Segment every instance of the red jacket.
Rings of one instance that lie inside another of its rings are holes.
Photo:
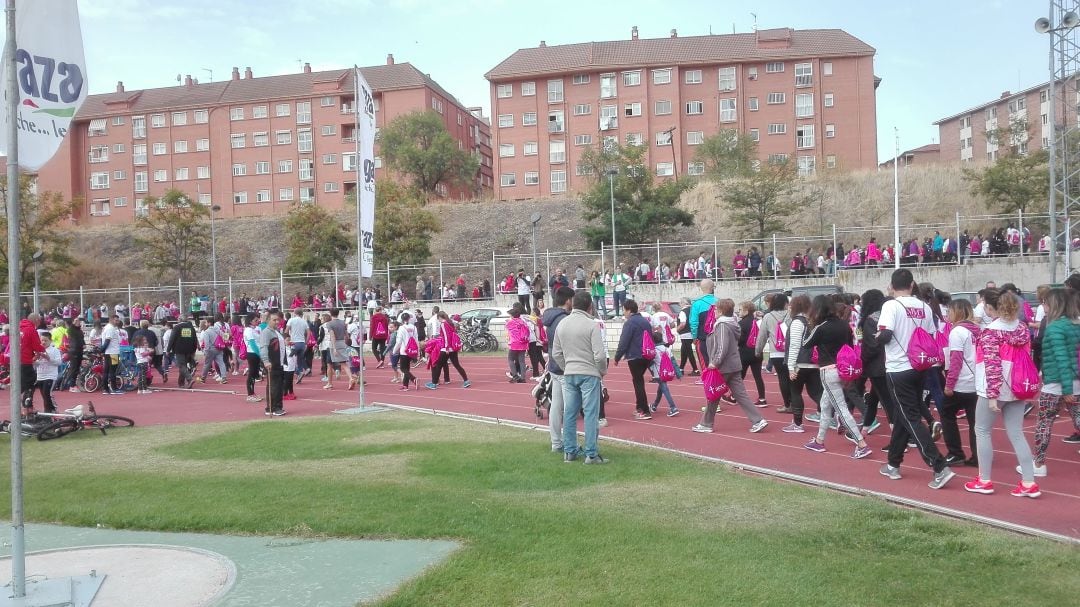
[[[28,319],[24,319],[19,322],[20,342],[20,362],[23,364],[33,364],[36,355],[45,351],[35,326]]]

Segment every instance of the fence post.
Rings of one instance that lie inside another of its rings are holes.
[[[177,306],[179,310],[181,318],[183,317],[186,304],[183,295],[182,280],[178,280],[178,299]]]
[[[773,262],[771,270],[772,271],[774,283],[778,280],[778,276],[779,270],[780,260],[777,247],[777,241],[775,233],[772,235],[773,253],[772,251]]]
[[[959,212],[956,212],[956,236],[957,258],[957,265],[962,265],[961,259],[962,259],[964,253],[963,248],[965,248],[961,246],[961,231],[960,216]]]
[[[490,292],[492,300],[495,301],[495,295],[498,290],[498,285],[500,284],[498,279],[496,263],[496,254],[494,250],[492,252],[492,279]],[[482,294],[486,298],[487,294]]]
[[[1021,258],[1024,254],[1024,247],[1025,243],[1023,221],[1023,211],[1019,209],[1018,213],[1019,219],[1019,224],[1018,229],[1020,233],[1019,239],[1020,241],[1020,245],[1019,249]]]
[[[716,278],[716,271],[719,266],[718,259],[718,248],[717,239],[714,234],[713,251],[713,262],[712,275],[708,278]]]
[[[130,313],[132,306],[132,288],[129,282],[127,290],[127,308],[128,318],[130,318]]]
[[[285,293],[284,286],[284,279],[283,270],[279,270],[279,298],[283,297],[284,291]]]
[[[605,243],[601,240],[600,255],[601,267],[600,274],[601,280],[602,282],[605,275],[605,259],[604,257]]]
[[[545,257],[546,269],[545,276],[549,281],[551,276],[550,263],[550,250],[546,248],[545,253]]]
[[[832,227],[832,254],[831,258],[832,263],[831,276],[836,276],[838,272],[837,245],[837,230],[835,222]]]
[[[81,284],[79,287],[80,315],[83,315],[85,312],[85,299],[84,288]]]
[[[439,301],[442,302],[443,300],[443,287],[444,283],[443,266],[443,261],[441,258],[439,261],[439,287],[438,285],[439,293]]]
[[[339,277],[337,264],[335,263],[333,267],[333,284],[332,288],[333,292],[333,297],[335,302],[335,306],[338,310],[342,308],[342,302],[338,301],[338,295]]]
[[[661,240],[657,239],[657,260],[655,272],[656,276],[656,279],[658,286],[661,282],[660,270],[661,262],[661,256],[660,241]]]
[[[233,311],[233,286],[231,274],[228,278],[228,297],[227,310],[230,311],[230,317],[233,314],[241,314],[247,311],[242,312],[238,310]],[[282,298],[284,299],[284,294],[282,294]],[[284,303],[283,308],[284,310]]]
[[[386,262],[387,282],[387,289],[384,301],[384,305],[388,303],[390,295],[392,291],[391,278],[391,267],[390,262]]]

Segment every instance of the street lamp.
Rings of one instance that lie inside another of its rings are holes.
[[[532,229],[532,249],[533,271],[533,275],[535,276],[537,269],[537,235],[538,225],[543,216],[538,212],[534,212],[531,217]]]
[[[217,297],[217,271],[216,248],[215,216],[216,212],[220,211],[221,207],[213,204],[210,208],[211,230],[212,281],[213,280],[212,292],[213,306],[217,305],[216,299]]]
[[[612,259],[613,263],[612,268],[613,276],[617,273],[618,269],[617,256],[617,248],[615,222],[614,189],[613,179],[618,172],[617,168],[611,167],[606,172],[609,177],[609,188],[611,211],[612,239]]]
[[[1034,27],[1038,33],[1051,33],[1049,57],[1049,66],[1050,76],[1048,102],[1050,110],[1048,164],[1049,192],[1048,208],[1049,216],[1050,246],[1048,252],[1048,259],[1051,283],[1057,282],[1057,273],[1056,252],[1057,248],[1056,191],[1057,122],[1057,117],[1053,107],[1055,102],[1056,74],[1054,58],[1055,45],[1053,33],[1072,30],[1080,24],[1080,18],[1075,11],[1068,11],[1063,14],[1060,24],[1056,28],[1049,17],[1043,17],[1036,20]],[[1070,256],[1071,243],[1065,242],[1065,256]],[[1050,1],[1051,17],[1054,12],[1055,2]],[[1064,207],[1068,213],[1068,199]],[[1068,191],[1063,191],[1063,196],[1068,196]],[[1061,61],[1064,69],[1064,53]],[[1062,151],[1067,154],[1067,149]]]
[[[39,297],[39,283],[40,271],[44,256],[44,252],[39,248],[35,253],[32,254],[32,262],[34,274],[34,285],[32,301],[33,305],[33,313],[40,313]]]

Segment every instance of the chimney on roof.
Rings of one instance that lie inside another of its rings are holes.
[[[542,40],[541,40],[539,44],[539,47],[543,48],[546,47],[546,41]]]
[[[184,82],[185,86],[189,87],[193,86],[194,83],[191,76],[189,75],[185,75]]]
[[[677,35],[677,30],[673,28],[673,29],[670,30],[670,37],[673,38],[677,38],[678,34]]]
[[[116,87],[116,91],[117,93],[121,93],[125,92],[125,90],[124,85],[122,81],[118,81]]]
[[[239,80],[240,76],[238,67],[233,67],[232,70],[231,79],[234,80]]]
[[[395,61],[394,57],[392,53],[388,54],[387,53],[386,61],[386,65],[394,65]]]
[[[253,77],[252,70],[249,66],[245,68],[244,78],[246,79],[250,79]]]
[[[311,72],[311,66],[309,62],[305,62],[303,68],[303,73],[308,74],[312,73]]]
[[[631,35],[632,40],[638,40],[639,36],[638,31],[638,26],[634,25],[636,26],[632,26]]]
[[[1007,90],[1002,93],[1000,98],[1002,98],[1003,99],[1011,96],[1011,92]]]

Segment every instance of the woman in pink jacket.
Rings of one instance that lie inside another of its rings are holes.
[[[866,246],[866,265],[869,266],[873,265],[874,266],[880,265],[882,258],[881,251],[877,245],[875,237],[871,237]]]

